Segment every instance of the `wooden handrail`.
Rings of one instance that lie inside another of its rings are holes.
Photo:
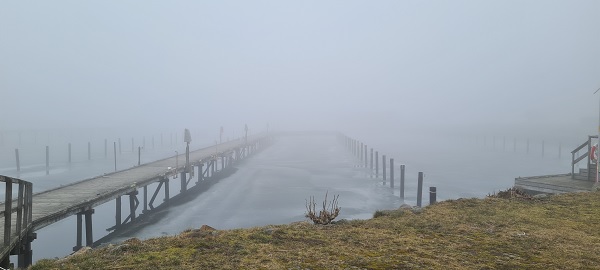
[[[19,179],[0,175],[0,182],[5,182],[6,186],[5,191],[4,209],[0,211],[0,216],[4,216],[4,239],[2,251],[7,252],[6,248],[11,246],[15,242],[24,238],[32,227],[32,183]],[[13,200],[12,196],[13,184],[18,185],[17,199]],[[12,214],[16,212],[17,214],[15,225],[15,234],[12,233]],[[6,256],[8,254],[1,254],[2,256]]]

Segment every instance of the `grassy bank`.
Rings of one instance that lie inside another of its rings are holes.
[[[41,260],[31,269],[348,269],[513,269],[517,268],[538,269],[580,269],[600,267],[600,192],[558,195],[540,199],[510,198],[463,199],[447,201],[416,211],[410,209],[376,212],[377,218],[342,222],[331,225],[318,226],[303,222],[286,225],[222,231],[205,228],[186,231],[177,237],[164,237],[142,241],[131,239],[121,245],[104,247],[59,260]]]

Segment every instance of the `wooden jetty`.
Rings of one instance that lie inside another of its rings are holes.
[[[554,175],[550,175],[526,177],[519,177],[515,179],[515,187],[532,194],[545,193],[553,193],[582,192],[591,191],[597,186],[596,181],[596,168],[597,164],[590,158],[590,154],[592,147],[592,140],[598,136],[588,136],[587,141],[583,143],[572,151],[571,167],[571,173]],[[575,169],[576,165],[584,162],[584,168],[580,168],[576,173]]]
[[[115,226],[108,230],[114,230],[127,225],[135,220],[138,207],[142,205],[141,215],[150,212],[154,209],[154,201],[159,192],[164,192],[164,200],[167,204],[170,198],[169,189],[169,182],[172,177],[178,177],[181,182],[181,189],[179,194],[185,194],[195,173],[197,177],[196,186],[219,174],[225,168],[248,156],[264,146],[269,139],[265,136],[256,136],[220,144],[195,151],[189,153],[189,143],[187,153],[96,177],[84,180],[64,186],[35,194],[24,192],[26,198],[22,199],[19,194],[18,207],[14,207],[15,203],[11,203],[9,183],[18,183],[27,186],[27,182],[22,180],[0,176],[0,180],[7,182],[7,200],[4,213],[5,219],[0,221],[10,240],[1,239],[3,244],[0,255],[2,259],[0,267],[7,268],[9,264],[9,254],[19,255],[19,267],[26,267],[32,263],[31,243],[35,238],[35,231],[73,215],[77,215],[77,243],[73,249],[77,250],[82,247],[84,223],[85,222],[85,246],[94,246],[92,223],[92,217],[95,207],[112,200],[116,200]],[[123,221],[121,214],[121,196],[128,196],[129,202],[129,214]],[[149,199],[148,192],[148,184],[160,183]],[[12,217],[16,211],[19,216],[25,215],[25,225],[15,225],[22,221]],[[141,190],[142,202],[137,198]],[[30,212],[21,213],[24,208]]]

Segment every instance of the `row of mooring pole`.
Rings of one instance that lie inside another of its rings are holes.
[[[49,146],[45,146],[45,159],[46,175],[49,175],[50,169],[50,150]],[[19,148],[15,148],[15,152],[16,170],[19,174],[21,171],[21,162],[20,157],[21,159]],[[72,162],[72,144],[68,142],[67,149],[67,160],[70,165]],[[88,142],[87,147],[87,160],[90,161],[92,160],[91,142]],[[115,172],[117,169],[116,165],[117,159],[117,142],[114,142],[114,152],[115,168]],[[138,166],[141,165],[141,153],[142,147],[139,145],[137,150],[138,155]],[[106,159],[108,152],[107,141],[105,138],[104,145],[104,153]],[[119,144],[120,146],[120,139]]]
[[[379,178],[379,151],[377,151],[372,148],[369,149],[367,145],[355,139],[340,134],[339,137],[344,145],[359,161],[359,166],[364,166],[364,168],[368,168],[372,177]],[[388,161],[386,155],[381,155],[381,161],[382,177],[383,185],[387,185],[388,178],[390,183],[390,188],[395,189],[395,177],[394,173],[395,167],[395,162],[394,158],[389,158],[389,175],[387,174],[388,170]],[[403,201],[405,198],[405,175],[406,167],[404,163],[399,166],[400,170],[399,183],[400,197]],[[424,177],[423,172],[418,172],[417,183],[417,206],[421,208],[422,204],[423,181]],[[429,188],[430,204],[436,203],[437,197],[437,188],[433,186]]]
[[[37,135],[34,135],[33,141],[28,140],[23,138],[23,137],[20,131],[18,134],[18,139],[16,145],[20,146],[24,144],[31,145],[31,144],[38,145]],[[0,132],[0,146],[8,145],[7,141],[9,141],[3,132]],[[174,146],[172,145],[179,143],[178,135],[179,134],[175,133],[175,139],[173,139],[173,132],[170,135],[170,144],[167,146]],[[165,146],[165,142],[163,133],[160,133],[160,146]],[[155,141],[156,135],[152,135],[151,138],[152,143],[151,144],[153,149],[156,146]],[[146,136],[141,136],[142,145],[144,149],[146,146]],[[49,138],[48,136],[47,144],[51,144]],[[135,137],[132,137],[132,145],[134,140]]]
[[[526,137],[523,148],[526,154],[530,154],[531,152],[532,144],[530,139]],[[540,148],[541,156],[544,157],[546,156],[546,140],[542,140],[540,143]],[[518,144],[518,140],[514,136],[512,144],[512,151],[516,153],[519,149]],[[557,155],[558,159],[562,159],[562,142],[559,142],[557,148]],[[502,142],[502,151],[507,151],[507,142],[506,137],[503,137]],[[492,136],[492,149],[496,151],[496,136]],[[484,136],[483,143],[483,147],[487,147],[487,138],[488,137]]]

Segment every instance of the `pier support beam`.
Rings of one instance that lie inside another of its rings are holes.
[[[82,248],[83,232],[83,221],[82,219],[85,215],[85,226],[86,246],[90,247],[93,245],[92,214],[94,213],[94,209],[88,209],[77,214],[77,227],[76,246],[72,248],[74,252]]]

